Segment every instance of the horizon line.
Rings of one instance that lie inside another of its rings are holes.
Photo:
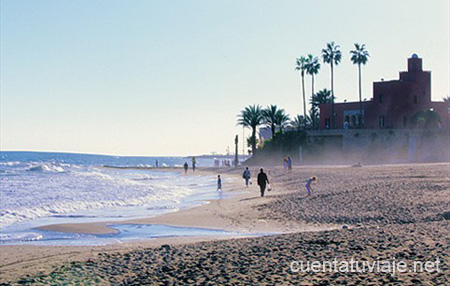
[[[153,158],[162,157],[192,157],[213,156],[234,156],[234,154],[214,154],[188,155],[115,155],[109,154],[91,153],[89,152],[87,153],[71,151],[46,151],[24,150],[1,150],[0,148],[0,153],[3,152],[21,152],[26,153],[24,152],[33,153],[54,153],[63,154],[84,155],[95,155],[99,156],[120,157],[149,157]],[[243,154],[238,154],[238,156],[247,156],[249,155]]]

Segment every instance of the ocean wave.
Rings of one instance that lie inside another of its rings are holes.
[[[15,161],[11,161],[9,162],[0,162],[0,166],[16,166],[22,164],[21,162]]]
[[[150,210],[177,208],[184,198],[197,193],[203,185],[216,184],[210,178],[181,176],[175,172],[154,172],[150,170],[127,170],[105,169],[99,164],[90,166],[53,160],[44,162],[38,161],[24,162],[17,164],[9,160],[10,166],[3,166],[0,170],[0,177],[2,185],[2,203],[0,211],[0,228],[17,223],[33,220],[44,217],[66,216],[87,214],[94,209],[95,216],[105,210],[108,214],[115,209],[122,215],[121,210],[128,211],[126,207],[131,207],[130,210],[143,208]]]
[[[20,242],[31,241],[38,241],[43,239],[43,235],[33,232],[26,232],[24,233],[10,233],[6,234],[0,233],[0,243]]]
[[[178,188],[171,191],[161,189],[157,192],[149,190],[145,196],[139,197],[134,197],[132,192],[129,197],[127,197],[120,199],[93,201],[84,200],[84,201],[52,201],[44,204],[31,206],[25,206],[13,209],[0,210],[0,228],[16,223],[36,219],[42,217],[54,217],[60,215],[81,211],[97,209],[106,209],[122,207],[130,207],[145,206],[154,203],[163,202],[165,205],[159,207],[168,209],[173,208],[173,205],[179,204],[180,199],[192,193],[192,190],[187,188]],[[85,199],[93,199],[88,197]]]
[[[150,176],[143,175],[142,177],[137,176],[134,178],[129,178],[124,175],[120,176],[113,174],[108,174],[104,173],[99,170],[95,169],[88,170],[72,171],[74,176],[82,177],[94,179],[95,178],[105,182],[113,183],[117,186],[128,186],[132,185],[139,186],[143,186],[147,184],[139,181],[151,180]]]
[[[28,171],[33,172],[50,172],[61,173],[65,172],[64,168],[63,168],[60,166],[50,163],[43,163],[41,164],[33,165],[29,167]]]

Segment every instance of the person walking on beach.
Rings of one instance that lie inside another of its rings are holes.
[[[192,167],[194,173],[195,171],[196,165],[196,161],[195,157],[192,157]]]
[[[292,169],[292,160],[290,156],[288,156],[287,161],[288,170],[291,171]]]
[[[184,164],[185,175],[187,173],[188,169],[188,164],[186,161]]]
[[[251,176],[251,175],[250,171],[248,167],[247,166],[243,173],[243,177],[245,180],[246,187],[250,186],[249,185],[249,183]]]
[[[220,175],[218,175],[217,184],[217,191],[222,191],[222,181]]]
[[[262,167],[260,170],[260,172],[257,177],[257,182],[260,187],[261,197],[264,197],[264,193],[266,188],[266,183],[269,184],[269,181],[267,176]]]
[[[313,189],[312,190],[311,184],[316,182],[317,180],[318,179],[315,176],[311,177],[311,178],[307,180],[306,187],[308,194],[309,197],[312,193]]]
[[[286,156],[283,161],[284,170],[286,173],[288,166],[288,160]]]

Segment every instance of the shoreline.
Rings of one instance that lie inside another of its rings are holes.
[[[259,219],[257,213],[244,212],[241,216],[235,214],[244,208],[251,209],[255,204],[264,203],[271,199],[272,194],[267,191],[265,197],[261,199],[257,186],[253,185],[247,188],[237,175],[234,168],[199,168],[196,172],[188,171],[187,176],[199,175],[206,176],[210,176],[220,171],[225,174],[229,174],[232,180],[228,186],[224,188],[225,198],[206,200],[207,203],[155,216],[130,219],[126,220],[85,223],[74,223],[52,224],[41,226],[36,228],[41,230],[87,234],[110,234],[117,233],[117,230],[108,227],[109,225],[132,224],[159,224],[178,227],[186,227],[201,228],[239,232],[244,234],[265,233],[286,233],[300,231],[312,231],[329,230],[337,227],[332,225],[315,226],[295,223],[293,222],[287,225],[274,220],[263,219]],[[170,172],[179,171],[183,168],[164,168],[161,170],[157,170],[147,167],[141,167],[137,168],[125,167],[127,169],[150,169],[153,171]]]

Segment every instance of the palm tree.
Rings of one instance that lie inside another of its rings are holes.
[[[331,70],[331,84],[332,102],[331,100],[332,105],[331,126],[331,128],[334,128],[334,116],[335,118],[334,109],[334,90],[333,73],[334,65],[338,65],[340,63],[342,54],[341,56],[340,46],[335,44],[333,40],[332,42],[328,43],[325,49],[322,49],[322,56],[324,63],[326,63],[330,64]]]
[[[275,135],[275,131],[276,132],[275,128],[276,122],[276,115],[279,110],[276,105],[271,105],[267,107],[268,108],[262,110],[262,114],[264,122],[268,125],[267,126],[271,128],[272,135],[272,139]]]
[[[300,71],[302,85],[303,103],[304,115],[306,115],[306,103],[305,94],[304,79],[304,75],[306,70],[307,58],[303,56],[300,56],[302,57],[296,59],[296,67],[295,69]]]
[[[298,130],[296,131],[301,131],[299,130],[303,129],[303,122],[304,120],[302,115],[296,115],[293,120],[291,120],[290,124],[291,128]]]
[[[351,56],[351,60],[353,63],[358,65],[359,77],[359,92],[360,112],[359,128],[363,127],[363,123],[364,121],[362,111],[362,97],[361,76],[361,64],[365,65],[367,63],[368,59],[370,56],[368,52],[365,48],[365,44],[359,45],[361,44],[355,43],[354,46],[355,46],[355,50],[351,50],[350,52]]]
[[[247,147],[251,147],[253,146],[253,142],[255,142],[255,145],[258,145],[259,144],[259,140],[256,138],[255,137],[255,141],[253,141],[251,135],[249,138],[248,136],[246,140],[247,144]],[[248,150],[249,153],[252,151]]]
[[[285,113],[284,109],[279,109],[275,115],[275,122],[277,126],[278,126],[281,134],[283,133],[283,129],[288,126],[290,120],[289,115]]]
[[[314,94],[314,75],[316,75],[319,71],[321,66],[318,57],[315,57],[311,54],[309,54],[307,59],[306,70],[307,74],[308,74],[312,76],[312,92],[311,96],[315,95]],[[312,119],[312,121],[313,129],[315,125],[315,116],[310,118]]]
[[[314,106],[319,106],[320,104],[329,103],[332,101],[331,95],[331,91],[325,88],[319,91],[315,94],[313,96],[311,100],[311,104]]]
[[[314,93],[314,76],[319,72],[321,65],[318,57],[314,57],[312,54],[308,54],[307,62],[306,67],[306,73],[312,76],[312,96]]]
[[[315,108],[311,107],[311,108],[309,111],[309,116],[308,116],[305,118],[307,122],[306,123],[307,125],[311,125],[311,127],[313,130],[316,129],[316,126],[320,119],[319,116],[318,108],[317,107]]]
[[[310,102],[312,106],[310,114],[311,118],[313,118],[315,124],[315,118],[317,118],[318,117],[319,105],[332,102],[331,91],[326,89],[324,89],[317,92],[317,93],[313,95]],[[313,129],[317,127],[313,124]]]
[[[312,105],[310,110],[309,112],[309,116],[311,121],[311,125],[313,130],[316,129],[317,124],[319,121],[319,110],[318,106],[316,106]]]
[[[251,140],[252,146],[252,154],[255,154],[256,148],[256,141],[257,143],[256,135],[257,127],[261,124],[263,119],[261,107],[260,105],[250,105],[246,107],[245,107],[238,116],[238,125],[240,125],[247,128],[251,128],[252,130]]]
[[[294,119],[290,121],[290,124],[291,128],[295,129],[298,131],[303,130],[301,129],[306,129],[306,126],[309,125],[310,121],[310,119],[308,116],[304,117],[303,115],[297,115]]]

